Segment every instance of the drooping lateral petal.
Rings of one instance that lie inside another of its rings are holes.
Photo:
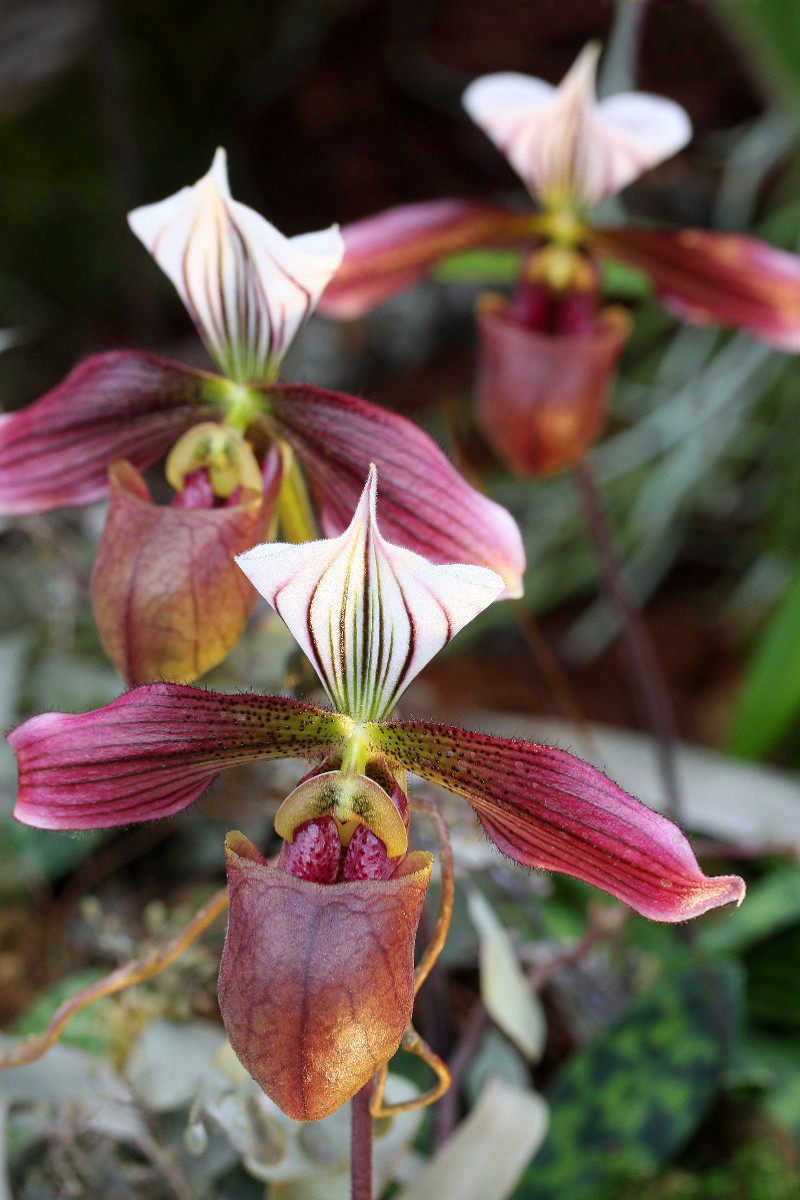
[[[46,713],[27,720],[7,736],[18,760],[19,785],[14,817],[31,826],[53,829],[93,829],[115,827],[172,815],[195,801],[223,769],[250,762],[285,757],[321,758],[344,737],[346,723],[340,716],[290,699],[252,695],[224,695],[189,686],[162,683],[136,688],[104,707],[84,714]]]
[[[593,245],[597,250],[631,263],[650,275],[663,305],[681,320],[700,325],[719,324],[747,331],[765,342],[789,353],[800,352],[800,257],[775,248],[752,236],[687,229],[676,232],[631,228],[593,230]]]
[[[128,223],[178,290],[211,354],[225,374],[240,382],[273,378],[296,333],[314,309],[321,293],[340,264],[344,248],[338,227],[288,238],[252,209],[232,199],[229,191],[225,150],[218,149],[210,171],[192,187],[186,187],[166,200],[131,211]]]
[[[473,201],[445,199],[399,206],[347,225],[343,230],[345,253],[342,263],[318,305],[321,313],[339,319],[352,319],[360,316],[424,276],[437,262],[457,252],[479,246],[516,245],[532,235],[534,219],[533,215]]]
[[[232,1047],[249,1073],[284,1113],[297,1120],[317,1120],[334,1111],[355,1094],[396,1051],[411,1016],[414,991],[414,941],[433,862],[430,854],[410,854],[392,878],[323,885],[293,876],[267,864],[254,845],[236,831],[225,840],[230,898],[227,933],[219,977],[219,1006]]]
[[[489,567],[504,578],[509,596],[521,595],[525,558],[520,532],[509,512],[469,486],[432,439],[410,420],[355,397],[305,386],[277,385],[267,392],[275,431],[291,445],[308,479],[318,505],[322,530],[333,537],[347,527],[357,504],[371,463],[376,464],[380,481],[378,516],[384,537],[439,563],[465,562]]]
[[[652,920],[679,922],[731,901],[742,902],[745,883],[736,876],[708,877],[703,874],[685,837],[676,826],[624,792],[604,774],[563,750],[425,723],[408,722],[369,727],[364,733],[383,757],[465,798],[475,809],[489,837],[505,853],[522,865],[561,872],[601,888]]]
[[[503,579],[485,567],[462,564],[432,564],[417,553],[388,543],[379,532],[376,515],[377,475],[373,466],[348,529],[337,538],[300,544],[270,543],[255,547],[235,559],[252,583],[277,611],[308,656],[335,706],[356,720],[378,719],[390,713],[408,684],[445,644],[503,591]]]
[[[106,652],[129,685],[167,679],[189,683],[222,660],[241,635],[257,597],[234,563],[234,555],[266,537],[281,480],[275,474],[270,492],[245,491],[238,502],[221,507],[170,507],[153,504],[145,481],[130,463],[122,461],[111,466],[111,497],[107,519],[92,573],[92,597],[95,622]]]
[[[691,124],[683,108],[668,99],[643,93],[624,93],[596,102],[595,77],[600,48],[596,42],[587,45],[557,89],[538,79],[511,72],[482,76],[469,86],[462,99],[467,112],[500,149],[534,195],[549,207],[587,208],[618,192],[650,168],[676,153],[691,139]]]
[[[111,462],[125,457],[143,471],[165,453],[176,439],[196,422],[218,418],[223,410],[209,400],[208,385],[214,377],[151,355],[130,350],[93,356],[77,366],[61,384],[24,410],[0,416],[0,511],[7,513],[37,513],[59,507],[87,504],[109,493],[107,470]]]

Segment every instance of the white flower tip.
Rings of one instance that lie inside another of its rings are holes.
[[[217,186],[221,193],[228,198],[230,198],[230,190],[229,186],[226,150],[222,147],[218,147],[214,155],[211,167],[205,178],[211,178]]]
[[[573,89],[593,100],[595,94],[597,69],[603,48],[602,43],[598,40],[592,40],[586,44],[562,81],[559,90]]]
[[[647,170],[679,151],[691,137],[691,126],[685,111],[672,101],[644,93],[624,93],[596,102],[595,77],[602,46],[597,42],[588,43],[556,89],[541,80],[512,73],[485,76],[475,81],[464,93],[464,104],[468,112],[500,149],[534,195],[551,209],[581,209],[591,206],[623,189]]]
[[[371,462],[369,468],[368,475],[362,495],[362,503],[365,497],[369,506],[369,510],[372,520],[376,521],[376,515],[378,488],[378,475],[377,468],[374,462]]]

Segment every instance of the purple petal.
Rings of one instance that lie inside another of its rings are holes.
[[[105,707],[83,714],[46,713],[29,719],[7,736],[18,758],[19,786],[14,816],[28,825],[53,829],[92,829],[112,827],[173,815],[198,798],[222,769],[250,762],[283,757],[320,758],[343,738],[344,718],[286,698],[243,695],[224,695],[192,687],[164,683],[136,688]]]
[[[460,251],[478,246],[516,245],[531,236],[533,215],[473,201],[446,199],[396,207],[344,227],[345,253],[342,263],[319,303],[319,311],[334,318],[348,319],[357,318],[422,277],[440,260]]]
[[[505,580],[509,595],[521,595],[525,559],[519,529],[507,511],[469,486],[429,436],[407,419],[355,397],[311,387],[279,384],[267,393],[277,431],[292,446],[308,478],[318,503],[323,531],[328,536],[336,536],[349,526],[372,462],[377,468],[381,486],[377,511],[381,532],[388,541],[411,549],[436,563],[467,563],[491,568]]]
[[[98,355],[84,361],[57,387],[24,410],[0,417],[0,511],[7,513],[34,513],[64,506],[84,505],[108,494],[107,469],[111,462],[125,457],[142,471],[152,464],[192,425],[219,416],[222,410],[208,401],[206,388],[216,377],[146,354],[129,350]]]
[[[598,887],[626,903],[647,918],[668,922],[682,921],[731,901],[741,902],[746,885],[737,876],[708,877],[703,874],[685,837],[675,825],[626,793],[601,772],[564,751],[530,743],[499,738],[428,723],[409,722],[368,727],[376,750],[391,762],[420,775],[465,798],[474,806],[488,835],[503,852],[520,864],[566,873]]]
[[[650,275],[665,307],[682,321],[700,325],[719,324],[747,331],[767,343],[787,352],[800,352],[800,257],[774,248],[756,238],[737,234],[715,233],[697,229],[670,231],[624,228],[597,230],[592,235],[596,249],[633,264]]]

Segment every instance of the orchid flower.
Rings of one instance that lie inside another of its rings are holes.
[[[233,563],[233,555],[273,535],[276,518],[292,541],[341,532],[347,523],[372,459],[382,472],[381,520],[391,537],[438,562],[478,562],[500,572],[510,595],[520,595],[524,556],[519,531],[507,512],[468,486],[433,441],[409,421],[358,398],[313,387],[275,382],[281,360],[340,263],[344,245],[336,227],[287,239],[257,213],[230,197],[224,151],[218,150],[210,170],[197,184],[130,214],[130,225],[175,285],[222,376],[135,351],[101,354],[84,361],[55,389],[21,412],[0,417],[0,513],[35,513],[110,497],[109,513],[91,581],[95,618],[105,649],[129,684],[159,679],[193,680],[221,660],[241,635],[257,595]],[[175,492],[170,506],[155,505],[141,473],[166,456],[165,473]]]
[[[644,93],[626,93],[596,101],[595,76],[600,47],[593,42],[585,48],[558,88],[514,72],[489,75],[472,82],[463,99],[467,112],[499,148],[541,209],[530,213],[469,201],[444,200],[401,206],[344,228],[345,257],[319,308],[341,318],[354,318],[426,274],[442,258],[475,246],[522,246],[530,253],[526,269],[561,293],[583,260],[610,257],[626,261],[649,275],[664,306],[682,320],[701,325],[716,323],[747,331],[789,353],[800,350],[800,259],[746,235],[714,233],[696,229],[673,231],[641,227],[603,227],[590,223],[586,211],[626,187],[645,172],[683,148],[692,134],[689,119],[677,103]]]
[[[435,564],[384,539],[378,526],[376,473],[373,468],[348,528],[339,537],[307,544],[262,544],[238,557],[243,571],[281,616],[309,656],[333,708],[327,709],[283,697],[220,694],[166,682],[135,688],[108,706],[83,715],[49,713],[31,718],[8,735],[20,765],[16,818],[32,826],[65,830],[127,825],[180,812],[200,796],[222,770],[241,764],[284,757],[309,759],[312,768],[278,810],[275,825],[283,844],[278,861],[269,862],[240,831],[229,834],[226,842],[230,911],[219,980],[220,1007],[231,1043],[244,1066],[285,1113],[299,1119],[320,1119],[357,1092],[402,1044],[418,1045],[409,1032],[414,992],[414,939],[431,871],[432,855],[408,849],[407,771],[461,795],[473,806],[490,840],[517,863],[566,873],[603,889],[654,921],[682,921],[744,896],[744,884],[736,876],[705,877],[685,837],[672,823],[629,796],[601,772],[559,749],[418,721],[391,721],[392,710],[408,684],[441,647],[504,590],[504,581],[486,566]]]

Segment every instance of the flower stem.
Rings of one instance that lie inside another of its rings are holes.
[[[674,749],[677,738],[676,722],[672,702],[644,622],[629,594],[622,566],[614,548],[612,535],[590,463],[585,457],[572,468],[589,530],[596,550],[606,591],[620,622],[623,647],[630,686],[642,718],[651,730],[657,743],[658,759],[665,791],[667,815],[679,818],[681,804]]]
[[[351,1100],[351,1192],[352,1200],[372,1200],[372,1149],[373,1121],[369,1106],[375,1080],[370,1079]]]

